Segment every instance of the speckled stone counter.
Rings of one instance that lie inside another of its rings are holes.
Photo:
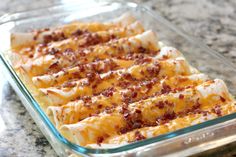
[[[197,0],[153,0],[149,1],[141,0],[136,1],[140,3],[143,3],[155,11],[159,11],[163,16],[188,33],[200,39],[213,49],[219,52],[231,61],[236,64],[236,0]],[[56,155],[52,148],[49,144],[33,121],[30,116],[21,103],[15,93],[5,79],[1,75],[0,80],[0,148],[0,157],[37,157],[46,156],[50,157]],[[0,7],[0,15],[5,13],[37,8],[38,7],[49,6],[54,3],[69,2],[74,2],[71,0],[66,1],[42,0],[1,0]],[[236,143],[200,154],[197,156],[231,156],[236,155]]]

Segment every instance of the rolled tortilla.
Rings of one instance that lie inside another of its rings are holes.
[[[180,92],[174,93],[170,93],[166,95],[155,96],[141,101],[130,104],[124,109],[119,106],[111,111],[113,112],[108,114],[105,112],[93,117],[89,117],[79,122],[74,124],[62,125],[60,130],[64,136],[73,142],[80,145],[85,145],[98,142],[98,138],[103,137],[103,138],[111,136],[118,135],[119,131],[125,128],[129,130],[139,124],[146,124],[144,125],[156,123],[156,119],[171,119],[171,120],[180,114],[191,111],[191,109],[210,110],[215,106],[219,104],[226,104],[232,102],[232,98],[228,92],[226,87],[223,81],[218,79],[213,80],[215,81],[208,81],[194,88],[190,88]]]
[[[136,65],[132,66],[127,69],[123,69],[109,72],[104,74],[96,75],[91,79],[87,78],[69,82],[71,86],[66,86],[62,84],[61,86],[44,88],[40,88],[40,91],[45,94],[45,99],[48,99],[48,104],[53,105],[62,105],[66,103],[79,97],[88,96],[94,95],[99,93],[106,89],[111,88],[109,87],[123,86],[124,82],[129,85],[134,85],[140,80],[149,80],[153,78],[161,79],[161,78],[174,76],[177,75],[187,75],[191,74],[190,67],[183,57],[178,57],[175,59],[170,59],[162,61],[154,60],[150,63],[145,64],[141,65]],[[125,86],[122,88],[126,88]]]
[[[61,84],[67,80],[76,78],[77,79],[81,78],[85,78],[87,74],[91,72],[104,73],[112,70],[116,70],[124,68],[127,68],[133,65],[138,64],[138,59],[135,58],[130,60],[119,59],[111,58],[112,59],[100,60],[102,61],[93,62],[86,64],[80,64],[74,67],[70,68],[64,68],[60,71],[52,74],[47,74],[33,77],[32,80],[34,84],[35,85],[40,88],[44,88]],[[166,47],[162,47],[160,51],[156,56],[152,58],[148,57],[143,59],[143,60],[148,59],[167,60],[165,59],[176,58],[182,56],[180,52],[172,47],[168,47],[164,46]]]
[[[83,63],[88,63],[98,59],[106,59],[116,57],[123,55],[127,55],[131,53],[155,53],[157,54],[160,48],[157,42],[157,38],[154,32],[150,31],[147,31],[141,34],[132,37],[119,39],[117,40],[113,40],[107,43],[101,45],[97,45],[86,48],[73,52],[60,52],[55,55],[49,54],[30,60],[24,64],[19,66],[29,73],[30,76],[40,75],[44,73],[48,72],[55,70],[54,64],[57,69],[59,67],[64,68],[70,66],[74,64]],[[51,58],[50,60],[44,61],[45,58]]]
[[[115,27],[125,27],[136,21],[136,19],[129,13],[125,13],[119,17],[108,23],[100,23],[96,22],[90,23],[92,22],[87,23],[79,22],[73,22],[73,23],[54,28],[41,30],[37,32],[23,33],[15,33],[11,34],[11,46],[14,50],[14,48],[22,47],[25,45],[30,45],[44,42],[44,36],[50,35],[63,33],[66,38],[70,36],[71,36],[71,34],[78,30],[86,30],[91,32],[106,31]]]
[[[94,113],[98,113],[104,110],[108,107],[114,107],[115,104],[119,105],[120,104],[125,103],[128,98],[130,103],[141,100],[145,94],[146,98],[150,97],[158,93],[168,93],[175,90],[177,86],[179,90],[186,88],[188,86],[196,86],[204,82],[209,78],[203,74],[192,74],[194,75],[184,76],[179,75],[170,78],[166,78],[159,81],[155,78],[153,80],[145,82],[141,82],[139,85],[127,88],[127,89],[112,88],[97,96],[91,97],[91,101],[87,102],[84,100],[78,100],[70,102],[68,104],[61,106],[51,106],[47,108],[47,113],[51,120],[53,121],[57,128],[64,124],[72,124],[84,119],[88,117]]]

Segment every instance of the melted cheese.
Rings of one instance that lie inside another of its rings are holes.
[[[12,35],[12,50],[11,57],[14,68],[24,83],[61,134],[65,136],[70,141],[83,146],[92,147],[113,147],[148,138],[161,135],[182,128],[201,123],[205,121],[232,113],[236,111],[235,99],[230,95],[224,82],[219,79],[212,80],[187,63],[183,55],[175,48],[166,46],[159,41],[153,30],[145,31],[140,23],[130,14],[126,14],[110,22],[101,23],[97,22],[80,22],[76,21],[63,26],[39,30],[28,33],[17,33]]]
[[[96,112],[101,111],[108,107],[114,107],[114,104],[120,104],[124,103],[123,96],[126,95],[130,95],[132,94],[132,90],[136,90],[137,94],[132,100],[133,102],[142,99],[143,95],[147,96],[151,96],[159,92],[161,93],[161,91],[164,87],[166,85],[170,86],[171,90],[172,90],[176,89],[175,88],[177,84],[179,88],[183,88],[186,87],[190,85],[198,85],[202,83],[207,80],[207,76],[203,74],[193,74],[195,75],[185,76],[176,76],[169,78],[164,79],[160,81],[161,82],[154,80],[148,82],[152,83],[152,86],[148,91],[146,85],[141,83],[140,84],[129,89],[122,89],[118,88],[114,89],[114,93],[110,96],[105,96],[102,94],[99,95],[91,98],[91,102],[88,104],[86,104],[86,101],[78,100],[70,102],[68,104],[61,106],[52,106],[48,108],[47,112],[58,128],[61,125],[66,124],[70,124],[75,123],[79,121],[88,117],[92,114]],[[191,80],[193,76],[197,78],[199,79],[195,79]]]
[[[204,86],[204,91],[208,91],[209,89],[213,87],[217,88],[218,83],[214,82],[208,81],[194,88],[187,89],[181,92],[175,93],[164,94],[159,96],[154,96],[150,98],[133,103],[128,105],[127,110],[129,110],[130,114],[134,114],[138,109],[140,112],[139,117],[143,121],[147,123],[151,123],[151,124],[155,123],[157,118],[161,117],[168,113],[173,113],[177,114],[181,112],[187,112],[187,110],[191,110],[195,105],[199,103],[199,108],[205,110],[209,110],[213,107],[217,105],[222,103],[220,97],[223,97],[226,99],[225,103],[229,103],[232,101],[230,97],[224,97],[224,96],[228,91],[223,88],[218,89],[216,93],[213,92],[203,96],[201,95],[202,89],[200,92],[198,89]],[[66,134],[66,132],[70,132],[74,135],[74,139],[78,139],[78,137],[83,140],[75,141],[81,145],[88,144],[95,143],[99,137],[107,135],[111,136],[112,135],[117,135],[117,131],[126,125],[126,121],[123,117],[122,111],[122,107],[118,106],[114,110],[111,114],[108,115],[104,113],[101,113],[97,116],[93,117],[89,117],[77,123],[69,125],[64,125],[59,129]],[[92,125],[96,130],[96,135],[92,132],[87,132],[88,135],[84,136],[83,131],[85,130],[89,130],[88,127],[90,128]],[[114,121],[115,123],[110,123],[106,122],[114,118],[119,121]],[[109,129],[104,130],[104,124],[109,124]],[[86,140],[88,136],[93,136],[93,141],[91,137],[87,142]],[[163,105],[160,107],[159,105],[162,101]],[[179,98],[181,94],[185,97]],[[219,83],[224,85],[223,81]],[[81,128],[84,128],[81,133]],[[206,85],[210,84],[210,86],[206,86]],[[83,141],[83,143],[79,142]]]

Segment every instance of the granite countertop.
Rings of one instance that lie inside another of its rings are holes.
[[[159,11],[165,17],[190,34],[200,39],[213,49],[220,53],[236,64],[236,47],[235,43],[236,39],[236,1],[232,0],[221,0],[217,1],[213,0],[167,0],[153,0],[149,1],[143,0],[136,0],[137,2],[144,3],[155,11]],[[33,121],[28,113],[20,102],[18,97],[4,78],[5,77],[1,77],[0,84],[0,157],[26,157],[57,156],[49,144]],[[48,6],[54,3],[59,3],[59,1],[49,0],[1,0],[0,7],[0,15],[1,15],[7,12],[12,12],[30,9],[44,6]],[[198,156],[223,156],[221,155],[227,156],[236,155],[236,143],[216,149],[200,155]],[[64,0],[60,1],[63,2],[67,2]]]

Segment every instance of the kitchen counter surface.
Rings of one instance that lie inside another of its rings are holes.
[[[185,31],[201,40],[213,49],[217,51],[236,64],[236,47],[235,43],[236,39],[236,1],[232,0],[221,0],[217,1],[211,0],[206,1],[206,0],[153,0],[149,1],[143,0],[136,0],[140,3],[144,3],[154,11],[158,11],[166,18]],[[5,77],[1,77],[0,84],[0,157],[42,157],[47,156],[45,157],[57,156],[49,144],[33,121],[30,116],[21,103],[18,97],[4,78]],[[1,0],[0,7],[0,15],[5,14],[3,13],[37,8],[38,7],[49,6],[58,1],[48,0]],[[231,156],[236,155],[236,144],[231,144],[226,147],[222,147],[212,151],[197,155],[200,156],[223,156]],[[64,3],[69,1],[73,2],[72,0],[68,0],[68,1],[62,0]]]

